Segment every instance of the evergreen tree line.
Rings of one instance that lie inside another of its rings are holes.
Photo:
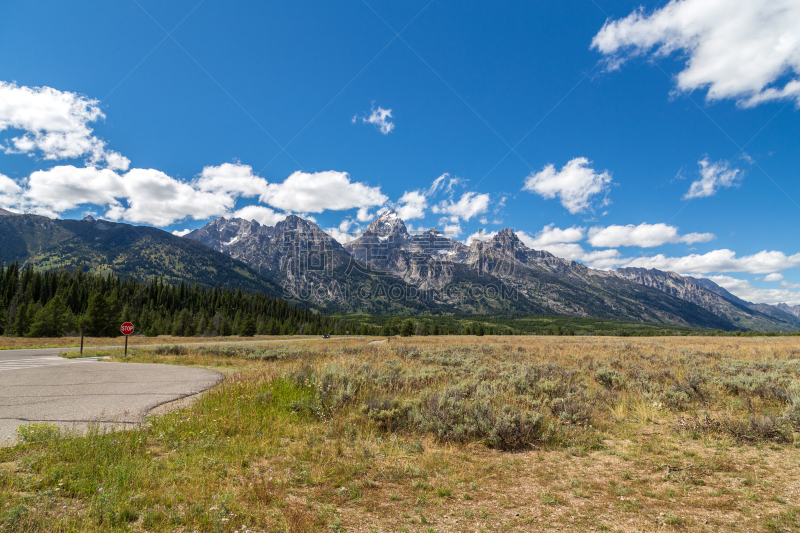
[[[485,325],[481,323],[468,323],[464,325],[440,324],[432,320],[390,319],[379,330],[380,335],[389,336],[394,336],[398,335],[406,337],[410,336],[463,335],[516,335],[523,334],[522,332],[503,325]]]
[[[206,335],[230,336],[279,335],[338,333],[373,333],[375,328],[367,326],[350,326],[261,293],[247,293],[218,286],[212,288],[183,283],[171,285],[160,280],[140,281],[116,277],[91,275],[80,271],[35,271],[29,266],[21,269],[17,262],[7,265],[0,263],[0,334],[9,336],[56,337],[84,332],[87,336],[113,337],[121,335],[120,327],[123,322],[133,322],[137,332],[148,336],[167,335],[183,336]]]

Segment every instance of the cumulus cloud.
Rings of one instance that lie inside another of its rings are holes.
[[[700,169],[701,179],[693,182],[683,198],[685,200],[697,198],[713,196],[720,188],[738,185],[738,182],[741,177],[741,169],[731,168],[729,163],[725,161],[720,161],[712,164],[707,157],[699,161]]]
[[[235,200],[231,195],[217,194],[198,190],[191,184],[182,182],[154,169],[133,169],[123,175],[111,170],[92,167],[77,168],[68,164],[32,173],[28,179],[17,185],[20,189],[12,196],[0,195],[0,203],[8,204],[16,210],[54,217],[85,204],[104,206],[107,210],[104,216],[109,219],[165,226],[188,217],[202,219],[226,213],[234,204]]]
[[[753,286],[749,281],[727,276],[709,276],[708,278],[738,297],[748,302],[771,304],[785,303],[789,305],[796,305],[800,304],[800,293],[785,289],[760,289]]]
[[[291,212],[320,213],[326,210],[344,210],[383,205],[389,198],[380,192],[380,187],[372,187],[360,182],[351,182],[349,174],[345,172],[329,171],[310,173],[295,171],[283,183],[271,183],[265,186],[265,191],[260,197],[262,202],[279,209]]]
[[[328,228],[323,231],[341,244],[346,244],[358,238],[364,231],[358,226],[351,230],[352,221],[345,220],[337,227]]]
[[[381,107],[376,108],[373,106],[369,115],[361,118],[362,122],[375,125],[383,135],[387,135],[394,129],[395,125],[391,120],[393,118],[391,109],[385,109]],[[351,121],[352,123],[356,123],[359,118],[356,114]]]
[[[230,214],[239,198],[258,197],[261,203],[271,206],[247,206],[233,214],[271,225],[287,216],[272,209],[302,213],[317,213],[327,210],[344,210],[359,208],[358,219],[366,218],[370,207],[383,205],[388,199],[378,188],[352,181],[347,173],[332,171],[313,173],[295,172],[282,183],[271,183],[254,173],[251,167],[237,162],[205,167],[193,181],[181,181],[155,169],[129,169],[130,160],[106,148],[105,142],[93,135],[90,124],[106,117],[99,108],[99,101],[74,93],[60,91],[47,87],[20,87],[0,81],[0,130],[21,130],[22,134],[6,141],[5,153],[40,153],[46,159],[54,160],[87,157],[86,166],[61,165],[35,172],[28,178],[16,181],[0,174],[0,207],[54,217],[86,203],[106,207],[105,218],[164,226],[188,217],[198,219]],[[378,108],[376,117],[384,122],[391,117],[391,111]]]
[[[7,176],[0,174],[0,193],[11,194],[17,194],[22,190],[20,186],[13,180]]]
[[[185,230],[173,230],[172,234],[179,237],[182,237],[190,233],[191,233],[192,230],[188,229],[183,229]]]
[[[685,68],[677,75],[677,89],[683,91],[708,88],[708,100],[735,99],[743,106],[753,106],[770,100],[793,99],[800,105],[800,43],[797,30],[800,26],[800,4],[795,0],[772,0],[765,2],[746,0],[673,0],[664,7],[648,15],[640,8],[621,20],[608,20],[592,42],[592,47],[607,56],[611,68],[618,68],[627,57],[651,54],[656,58],[668,56],[676,52],[685,54]]]
[[[643,223],[639,225],[613,225],[606,227],[592,227],[589,231],[588,241],[593,247],[608,248],[614,248],[622,246],[653,247],[660,246],[664,244],[681,242],[689,244],[697,242],[708,242],[716,237],[710,233],[691,233],[683,236],[679,235],[677,227],[662,223],[652,224]]]
[[[702,254],[693,254],[682,257],[668,257],[662,254],[651,257],[636,258],[625,265],[632,267],[653,268],[681,273],[695,273],[700,274],[718,272],[744,272],[758,274],[766,274],[800,266],[800,253],[789,256],[779,251],[763,251],[748,256],[736,257],[736,252],[726,249],[721,249]]]
[[[779,273],[773,273],[764,277],[764,281],[773,282],[777,281],[781,281],[783,279],[783,275]]]
[[[307,213],[383,204],[387,200],[378,187],[370,187],[362,183],[352,182],[347,174],[333,171],[310,174],[295,172],[282,183],[269,184],[262,178],[253,175],[249,165],[226,164],[215,167],[206,167],[198,178],[191,182],[180,181],[154,169],[133,169],[123,174],[107,169],[63,165],[35,172],[26,180],[16,182],[5,176],[0,177],[0,206],[20,211],[55,217],[80,205],[89,204],[105,206],[107,219],[166,226],[187,218],[200,220],[216,216],[228,216],[234,208],[238,198],[258,196],[262,202],[285,212]],[[273,225],[287,216],[263,205],[251,205],[236,211],[233,216],[255,220],[267,225]]]
[[[482,228],[477,232],[470,234],[465,241],[465,244],[469,246],[472,242],[477,241],[483,242],[484,241],[488,241],[498,234],[498,232],[486,232],[486,230]]]
[[[186,218],[201,220],[226,213],[234,207],[235,199],[232,195],[219,194],[198,190],[189,183],[180,181],[154,169],[133,169],[124,175],[122,191],[108,191],[108,194],[115,194],[117,201],[111,203],[105,216],[113,220],[122,219],[136,223],[148,223],[157,226],[165,226]],[[126,207],[120,199],[128,203]]]
[[[460,224],[447,224],[442,228],[441,233],[445,236],[452,239],[457,239],[462,233],[462,229]]]
[[[618,267],[629,260],[622,257],[618,250],[613,249],[596,251],[587,251],[580,245],[576,243],[548,243],[550,244],[540,245],[535,249],[546,251],[557,257],[568,260],[581,262],[594,269],[606,270]],[[531,247],[521,237],[520,238],[527,246]]]
[[[274,226],[279,222],[283,221],[287,217],[287,213],[279,213],[267,207],[258,205],[248,205],[234,212],[232,217],[248,220],[252,220],[266,226]]]
[[[521,231],[517,232],[521,239],[529,248],[540,249],[551,244],[576,242],[582,240],[585,232],[585,228],[574,227],[563,229],[554,227],[554,223],[545,227],[533,237],[528,236],[525,232]]]
[[[397,211],[399,217],[404,220],[410,220],[420,218],[424,218],[426,210],[428,205],[426,196],[419,191],[407,191],[398,201],[399,206],[396,211]]]
[[[359,222],[366,222],[371,220],[375,217],[369,212],[369,208],[363,207],[358,209],[356,217]]]
[[[546,166],[540,172],[529,175],[525,180],[523,190],[534,192],[546,199],[558,198],[563,206],[572,214],[584,212],[591,209],[591,197],[606,192],[612,179],[610,173],[606,171],[599,173],[590,168],[590,161],[584,157],[578,157],[571,160],[558,172],[552,164]]]
[[[197,189],[204,191],[225,194],[233,193],[245,197],[254,197],[266,194],[268,184],[266,180],[255,175],[251,166],[238,163],[225,163],[218,166],[205,166],[196,182]]]
[[[432,211],[438,214],[446,214],[458,218],[450,220],[454,222],[462,219],[467,221],[476,216],[487,211],[490,200],[489,194],[479,194],[471,191],[463,194],[457,202],[452,199],[443,201],[438,204],[433,206]]]
[[[449,173],[444,173],[432,181],[431,185],[426,189],[420,189],[409,191],[405,191],[402,197],[395,203],[391,204],[392,208],[396,210],[401,219],[408,220],[425,218],[431,199],[441,193],[449,194],[449,201],[442,201],[439,206],[434,208],[435,213],[446,213],[447,205],[453,204],[452,199],[454,188],[464,182],[461,178],[455,177],[450,177]],[[452,215],[448,218],[451,223],[456,224],[460,221],[459,215]],[[479,201],[483,201],[482,197]]]
[[[20,87],[13,83],[0,82],[0,116],[0,132],[7,129],[24,131],[22,135],[11,138],[5,146],[5,153],[40,153],[45,160],[57,160],[87,157],[90,164],[97,165],[104,163],[109,169],[125,171],[129,168],[130,161],[119,153],[106,149],[106,143],[94,135],[89,124],[106,117],[99,108],[99,101],[71,92],[64,92],[48,87]]]

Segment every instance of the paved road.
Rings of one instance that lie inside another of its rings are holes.
[[[33,422],[50,422],[65,428],[83,431],[91,424],[112,428],[124,427],[143,422],[146,413],[161,404],[196,394],[217,384],[222,380],[222,375],[214,371],[198,368],[164,365],[102,362],[95,359],[78,359],[68,360],[50,356],[0,360],[0,445],[13,443],[16,437],[15,430],[21,425]]]
[[[222,380],[222,374],[204,369],[168,365],[100,362],[95,358],[63,359],[57,355],[79,348],[48,348],[41,349],[0,350],[0,446],[13,443],[16,438],[15,430],[21,425],[33,422],[50,422],[69,429],[83,431],[92,424],[110,428],[126,427],[143,422],[146,413],[162,404],[190,396],[214,386]],[[219,345],[317,341],[321,339],[294,339],[197,343],[186,343],[183,345]],[[158,345],[139,345],[137,348],[162,346]],[[113,347],[93,347],[99,349]]]

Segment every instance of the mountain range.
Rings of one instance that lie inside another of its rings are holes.
[[[161,277],[167,281],[183,280],[208,285],[219,284],[256,290],[331,312],[364,312],[380,314],[456,314],[460,315],[533,314],[564,315],[731,330],[799,331],[800,306],[757,304],[743,301],[708,279],[698,279],[658,270],[623,268],[611,271],[598,270],[525,246],[513,231],[506,228],[490,239],[465,245],[434,229],[411,233],[394,210],[381,213],[358,238],[342,245],[311,221],[292,215],[272,227],[239,218],[218,218],[181,238],[154,228],[94,220],[55,220],[35,215],[20,215],[0,210],[0,260],[32,263],[37,269],[66,268],[141,278]]]
[[[215,253],[199,242],[183,239],[156,228],[115,223],[88,217],[82,220],[56,220],[36,215],[19,215],[0,209],[0,259],[7,264],[14,261],[31,265],[38,270],[44,270],[64,268],[73,271],[78,269],[98,275],[112,274],[137,279],[162,278],[165,282],[174,283],[184,280],[212,286],[218,283],[251,291],[259,291],[272,296],[279,296],[282,291],[279,285],[266,276],[261,276],[247,265],[224,254]]]
[[[623,268],[612,271],[592,270],[585,265],[526,247],[512,231],[506,228],[487,241],[473,241],[470,246],[447,237],[435,229],[410,234],[404,221],[392,210],[380,214],[358,238],[342,245],[311,222],[293,215],[272,227],[246,220],[219,218],[185,236],[271,274],[289,296],[307,299],[317,306],[339,311],[401,312],[415,297],[425,311],[488,314],[515,312],[566,315],[744,330],[796,331],[800,325],[800,306],[754,304],[741,300],[707,279],[698,279],[656,270]]]

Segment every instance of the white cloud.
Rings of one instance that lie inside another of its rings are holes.
[[[444,188],[444,181],[449,177],[449,173],[444,173],[433,181],[427,192],[426,191],[425,196],[431,196],[435,195],[438,190]]]
[[[400,205],[396,210],[400,218],[404,220],[409,220],[419,218],[424,218],[426,209],[428,205],[426,196],[419,191],[408,191],[397,201]]]
[[[172,234],[179,237],[182,237],[190,233],[191,233],[192,230],[188,229],[183,229],[185,230],[173,230]]]
[[[784,289],[759,289],[755,287],[748,281],[726,276],[709,276],[708,278],[738,297],[750,302],[771,304],[786,303],[790,305],[796,305],[800,304],[800,293]]]
[[[442,234],[447,237],[453,239],[457,239],[462,233],[462,229],[460,224],[449,224],[445,225],[441,231]]]
[[[663,57],[682,51],[686,62],[685,68],[677,75],[677,88],[682,91],[708,88],[707,99],[712,100],[735,98],[743,106],[753,106],[766,101],[781,99],[795,99],[800,106],[800,39],[800,4],[795,0],[673,0],[664,7],[648,15],[640,8],[621,20],[608,20],[592,42],[592,46],[608,57],[611,68],[617,68],[627,57],[652,53],[654,57]]]
[[[489,194],[479,194],[471,191],[463,194],[459,200],[455,203],[452,199],[440,202],[432,208],[433,212],[439,214],[446,214],[457,218],[455,220],[451,218],[451,221],[457,221],[461,219],[468,221],[473,217],[487,211],[490,200]]]
[[[14,194],[18,194],[22,189],[15,181],[8,177],[0,173],[0,193],[8,194],[10,195]]]
[[[133,169],[124,175],[122,191],[108,191],[109,195],[114,194],[118,198],[126,200],[127,208],[120,202],[111,202],[105,216],[113,220],[122,219],[136,223],[148,223],[157,226],[166,226],[188,217],[197,220],[201,220],[226,213],[233,208],[235,201],[233,196],[197,190],[192,184],[180,181],[154,169]]]
[[[699,160],[701,179],[693,182],[683,198],[685,200],[689,199],[713,196],[720,188],[738,185],[738,181],[741,177],[741,170],[730,167],[729,163],[725,161],[720,161],[712,164],[706,157],[700,161]]]
[[[376,125],[382,134],[387,135],[394,129],[395,125],[389,120],[393,118],[391,109],[386,109],[379,107],[377,109],[373,107],[371,110],[371,114],[367,117],[362,118],[362,122]],[[357,117],[353,117],[354,122]]]
[[[800,283],[792,283],[785,280],[782,280],[779,285],[782,287],[789,289],[800,289]]]
[[[346,232],[354,225],[354,221],[351,219],[346,218],[341,221],[338,227],[338,230],[342,232]]]
[[[18,210],[21,203],[22,203],[21,194],[23,190],[14,180],[0,173],[0,208],[10,208],[13,210]]]
[[[87,204],[106,205],[121,208],[118,199],[127,196],[126,183],[120,175],[110,170],[92,167],[78,168],[68,164],[34,172],[27,180],[26,187],[20,198],[20,208],[25,211],[56,218],[59,213],[74,209],[80,205]]]
[[[783,275],[779,273],[773,273],[764,277],[764,281],[773,282],[777,281],[781,281],[783,279]]]
[[[228,214],[235,204],[237,194],[219,190],[215,192],[201,190],[195,183],[183,182],[154,169],[132,169],[123,175],[108,169],[89,167],[78,168],[70,165],[62,165],[45,170],[35,172],[27,179],[17,183],[7,179],[0,179],[0,203],[13,209],[53,217],[82,205],[91,204],[106,207],[105,217],[111,220],[124,220],[130,222],[166,226],[188,217],[198,220]]]
[[[702,254],[693,254],[682,257],[667,257],[662,254],[651,257],[636,258],[625,265],[632,267],[653,268],[681,273],[696,273],[700,274],[716,272],[745,272],[757,274],[771,273],[800,266],[800,253],[789,256],[779,251],[764,251],[751,255],[737,258],[735,252],[727,249],[721,249]]]
[[[706,242],[712,240],[715,236],[710,233],[692,233],[683,236],[679,236],[677,227],[662,223],[652,224],[643,223],[637,226],[631,224],[623,226],[619,225],[613,225],[606,227],[590,227],[588,241],[593,247],[612,248],[623,246],[654,247],[669,243],[683,242],[689,244],[697,242]]]
[[[260,196],[266,193],[268,184],[266,180],[254,174],[251,166],[238,163],[225,163],[218,166],[208,166],[204,167],[196,184],[197,188],[202,191],[226,194],[232,193],[245,197],[251,197]]]
[[[380,192],[380,187],[372,187],[360,182],[351,182],[349,174],[344,172],[330,171],[311,173],[295,171],[282,183],[271,183],[267,185],[265,191],[260,197],[261,201],[281,210],[292,212],[319,213],[325,210],[345,210],[356,208],[378,206],[384,204],[389,198]]]
[[[522,231],[518,232],[522,241],[528,246],[532,248],[538,249],[551,244],[576,242],[582,240],[585,232],[584,228],[575,227],[564,229],[554,227],[554,223],[546,226],[532,238],[528,236]],[[526,239],[523,239],[522,235],[525,235]]]
[[[33,153],[38,150],[46,160],[74,159],[87,156],[90,164],[95,165],[105,162],[107,167],[114,170],[127,170],[131,161],[116,152],[107,150],[105,141],[96,137],[88,124],[106,118],[99,107],[99,101],[75,93],[59,91],[49,87],[20,87],[12,83],[0,82],[0,125],[0,131],[11,129],[24,131],[23,135],[11,138],[5,149],[6,153]]]
[[[469,235],[465,241],[465,244],[469,246],[472,242],[477,241],[481,241],[481,242],[490,240],[498,234],[498,232],[489,232],[487,233],[485,229],[480,229],[479,231]]]
[[[267,207],[258,205],[249,205],[240,209],[233,213],[233,217],[248,220],[252,220],[266,226],[274,226],[279,222],[283,221],[287,217],[287,213],[279,213]]]
[[[91,167],[77,168],[70,165],[63,165],[46,170],[34,172],[24,183],[23,191],[17,195],[15,207],[20,210],[51,217],[85,204],[93,204],[106,207],[105,217],[109,219],[166,226],[185,218],[203,219],[227,213],[234,205],[235,200],[233,196],[200,191],[188,183],[182,182],[154,169],[133,169],[123,175],[110,170]]]
[[[616,249],[609,249],[607,250],[594,251],[586,253],[578,260],[584,263],[591,268],[603,270],[609,270],[617,267],[621,265],[626,261]]]
[[[617,250],[613,249],[587,252],[582,246],[576,243],[552,243],[541,246],[535,249],[546,251],[560,258],[569,260],[582,262],[591,268],[605,270],[615,268],[625,263],[627,259],[623,258]]]
[[[444,173],[432,181],[431,185],[426,189],[421,189],[409,191],[405,191],[402,197],[392,206],[403,220],[411,220],[425,217],[427,208],[429,207],[429,200],[441,192],[449,193],[451,200],[441,202],[439,207],[434,206],[434,213],[446,213],[447,205],[452,204],[452,196],[455,186],[462,184],[463,180],[457,177],[450,177],[449,173]],[[460,220],[459,215],[453,215],[449,219],[450,223],[457,224]],[[487,199],[488,204],[488,195],[484,195]],[[478,201],[483,201],[482,196]]]
[[[591,197],[606,192],[612,179],[608,171],[598,173],[589,167],[590,161],[584,157],[578,157],[571,160],[558,172],[552,164],[544,167],[542,171],[529,175],[525,180],[523,190],[531,191],[547,199],[559,198],[562,205],[572,214],[584,212],[591,208]]]
[[[358,209],[356,217],[359,222],[366,222],[371,220],[376,216],[369,213],[369,209],[365,207],[362,207]]]
[[[353,241],[360,236],[364,232],[359,228],[357,228],[357,231],[348,231],[349,227],[346,229],[342,229],[342,224],[337,228],[328,228],[323,231],[326,233],[339,243],[343,245]]]

